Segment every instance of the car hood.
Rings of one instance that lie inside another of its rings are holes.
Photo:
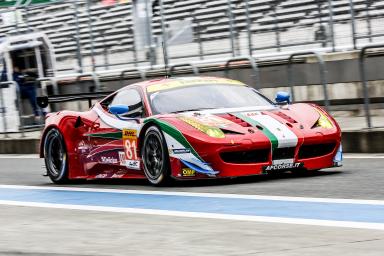
[[[219,129],[226,134],[247,134],[250,127],[257,127],[260,129],[267,127],[290,129],[310,130],[321,116],[314,106],[300,103],[283,107],[270,106],[266,107],[250,107],[242,108],[220,109],[187,112],[163,116],[161,119],[164,119],[171,123],[184,132],[195,130],[202,130],[210,128]]]

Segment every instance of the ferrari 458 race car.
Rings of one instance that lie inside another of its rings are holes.
[[[96,104],[87,112],[63,111],[49,114],[46,120],[46,126],[41,139],[40,156],[44,158],[48,175],[54,183],[64,183],[75,179],[146,178],[154,185],[163,184],[172,179],[195,179],[233,177],[265,174],[278,171],[309,171],[341,165],[341,131],[335,120],[320,107],[312,104],[289,104],[289,93],[278,93],[275,104],[256,90],[238,81],[223,78],[207,77],[183,77],[146,81],[127,86],[111,94]]]

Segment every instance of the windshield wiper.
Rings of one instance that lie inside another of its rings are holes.
[[[186,112],[190,112],[197,111],[195,112],[205,110],[215,109],[217,108],[208,107],[210,108],[206,107],[208,108],[200,108],[190,109],[175,111],[169,113],[179,113]]]

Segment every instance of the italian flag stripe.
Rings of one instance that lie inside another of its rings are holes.
[[[160,127],[162,131],[166,133],[170,136],[174,138],[176,140],[182,145],[186,148],[190,150],[193,155],[201,161],[204,162],[204,161],[198,154],[184,136],[179,130],[172,125],[162,120],[152,118],[144,120],[146,124],[147,123],[151,121],[155,123]]]
[[[276,136],[266,127],[257,121],[243,114],[239,113],[234,113],[232,114],[239,118],[255,127],[258,126],[262,127],[263,129],[261,130],[265,136],[267,136],[270,141],[272,146],[272,150],[273,150],[278,147],[278,140]]]

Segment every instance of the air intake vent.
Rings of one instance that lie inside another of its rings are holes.
[[[300,150],[299,151],[299,159],[304,159],[316,157],[319,157],[327,155],[331,153],[335,150],[336,144],[337,143],[329,143],[327,144],[319,144],[305,145],[301,146]]]
[[[223,161],[228,163],[241,164],[246,164],[263,163],[268,162],[269,159],[270,149],[256,149],[258,150],[228,152],[224,152],[220,153],[220,155]]]
[[[287,115],[282,112],[278,111],[280,112],[273,113],[280,117],[284,119],[290,123],[297,123],[297,121]]]
[[[217,115],[220,116],[222,118],[223,118],[235,123],[244,127],[253,127],[250,124],[235,116],[230,114],[223,114],[221,115]]]
[[[288,148],[276,148],[273,152],[273,160],[290,159],[294,158],[295,151],[295,147],[292,147]]]

